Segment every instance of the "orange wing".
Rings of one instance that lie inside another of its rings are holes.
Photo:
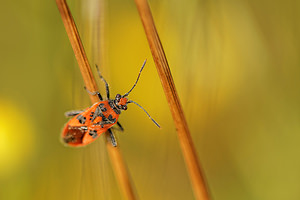
[[[96,103],[89,108],[88,108],[71,119],[65,126],[63,130],[62,135],[63,142],[71,146],[83,146],[92,142],[97,139],[100,135],[117,123],[118,118],[119,114],[115,113],[115,111],[109,105],[108,101],[103,101]]]

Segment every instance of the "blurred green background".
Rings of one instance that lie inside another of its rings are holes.
[[[300,11],[300,1],[295,0],[281,1],[255,0],[205,1],[201,0],[177,1],[150,1],[155,21],[164,47],[192,135],[213,199],[220,200],[300,200],[300,135],[300,78]],[[122,199],[102,138],[84,148],[66,148],[59,141],[60,132],[67,120],[64,116],[65,111],[84,108],[90,105],[77,64],[58,10],[54,1],[1,1],[0,10],[1,31],[0,44],[0,66],[0,200],[69,199]],[[132,105],[119,117],[126,131],[116,134],[137,192],[140,199],[177,200],[194,198],[178,143],[174,126],[135,5],[133,1],[112,0],[101,3],[95,0],[77,1],[68,1],[92,66],[99,64],[102,72],[110,84],[112,95],[126,93],[134,82],[144,58],[149,59],[138,85],[129,97],[141,104],[163,126],[160,131],[137,106]],[[104,86],[97,78],[102,94]]]

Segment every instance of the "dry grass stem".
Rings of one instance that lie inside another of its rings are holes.
[[[158,35],[150,9],[147,0],[135,0],[145,31],[152,54],[159,75],[161,80],[162,84],[173,118],[177,131],[179,141],[186,164],[188,170],[194,193],[196,199],[201,200],[209,200],[208,189],[204,181],[204,179],[196,153],[195,149],[187,124],[179,99],[170,70],[162,45]]]
[[[86,87],[90,91],[98,91],[98,89],[93,75],[90,66],[83,46],[73,18],[67,4],[65,0],[56,0],[57,5],[59,10],[71,44],[76,58]],[[125,199],[133,200],[136,199],[130,179],[129,173],[126,167],[126,165],[123,159],[120,151],[118,147],[112,147],[111,142],[106,142],[107,148],[111,162],[114,169],[115,175],[121,189],[123,195]],[[99,101],[98,97],[94,95],[89,95],[93,104]]]

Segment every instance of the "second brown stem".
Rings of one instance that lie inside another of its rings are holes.
[[[178,135],[178,137],[181,148],[189,174],[193,189],[196,199],[201,200],[209,200],[208,189],[205,183],[204,179],[196,153],[196,152],[186,121],[175,86],[170,70],[162,45],[156,29],[150,8],[147,0],[135,0],[144,28],[148,41],[157,70],[169,105],[170,110],[172,114]]]

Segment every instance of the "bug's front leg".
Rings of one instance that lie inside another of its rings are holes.
[[[93,92],[89,91],[84,85],[84,88],[89,94],[95,96],[93,95],[97,95],[100,101],[103,101],[103,99],[101,95],[98,91]]]
[[[109,86],[107,82],[101,74],[99,69],[96,63],[96,68],[99,76],[101,80],[105,83],[106,91],[107,99],[111,99],[110,98]]]

